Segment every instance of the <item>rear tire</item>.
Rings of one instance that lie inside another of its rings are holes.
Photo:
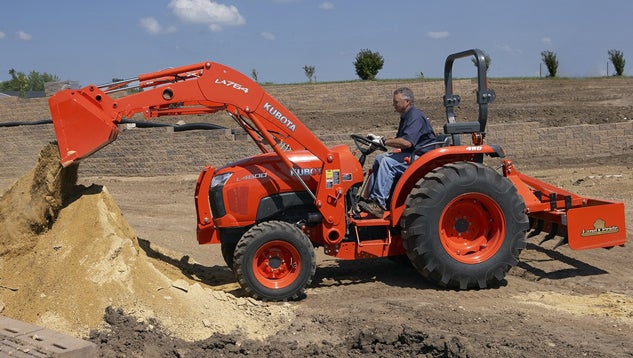
[[[221,250],[222,256],[226,264],[231,270],[233,269],[234,255],[235,250],[237,245],[238,244],[234,242],[228,243],[221,242]]]
[[[312,244],[305,234],[295,226],[287,222],[271,221],[255,225],[245,233],[239,241],[235,250],[233,269],[242,288],[253,298],[274,301],[296,300],[304,295],[305,288],[311,283],[315,273],[316,265],[315,251]]]
[[[470,162],[451,163],[435,169],[416,184],[406,201],[406,205],[401,222],[403,243],[410,261],[422,275],[434,283],[447,287],[460,289],[483,288],[500,284],[509,269],[517,264],[521,250],[526,246],[526,235],[529,225],[525,204],[512,183],[492,169],[481,164]]]

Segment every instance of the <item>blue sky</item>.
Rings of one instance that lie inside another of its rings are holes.
[[[5,0],[0,13],[0,81],[9,80],[9,68],[28,73],[32,70],[51,73],[63,79],[78,81],[82,85],[107,83],[114,77],[131,78],[143,73],[210,60],[230,66],[248,75],[255,69],[261,82],[285,83],[306,82],[303,65],[315,66],[317,82],[357,79],[353,64],[356,55],[362,48],[377,51],[384,57],[385,63],[377,78],[411,78],[423,73],[427,77],[442,77],[444,58],[450,53],[478,47],[490,55],[492,61],[489,73],[491,77],[538,76],[542,50],[550,50],[556,53],[559,61],[559,75],[573,77],[606,75],[607,65],[613,74],[607,53],[611,49],[621,50],[633,67],[633,0],[588,1],[584,0],[489,0],[484,2],[468,0],[402,0],[397,2],[368,0],[242,0],[153,0],[65,1]],[[474,74],[472,63],[457,64],[455,76]],[[627,66],[624,74],[633,73]]]

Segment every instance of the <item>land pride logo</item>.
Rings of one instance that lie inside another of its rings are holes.
[[[581,232],[581,236],[585,237],[592,236],[607,234],[615,233],[619,232],[619,227],[614,225],[610,226],[606,226],[606,222],[602,219],[598,219],[593,224],[594,228],[587,230],[583,229]]]

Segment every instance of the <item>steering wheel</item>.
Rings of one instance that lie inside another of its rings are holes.
[[[354,141],[356,146],[362,154],[367,155],[377,150],[384,151],[388,151],[387,147],[383,145],[376,143],[365,137],[360,135],[352,134],[351,137]]]

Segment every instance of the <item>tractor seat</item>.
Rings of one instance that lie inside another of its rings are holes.
[[[423,154],[430,150],[451,145],[451,135],[447,134],[441,134],[437,136],[435,141],[416,148],[411,154],[409,161],[411,163]]]
[[[446,135],[450,135],[452,139],[452,144],[456,145],[460,145],[460,134],[478,133],[482,133],[480,122],[453,122],[451,123],[446,123],[444,126],[444,131]]]

